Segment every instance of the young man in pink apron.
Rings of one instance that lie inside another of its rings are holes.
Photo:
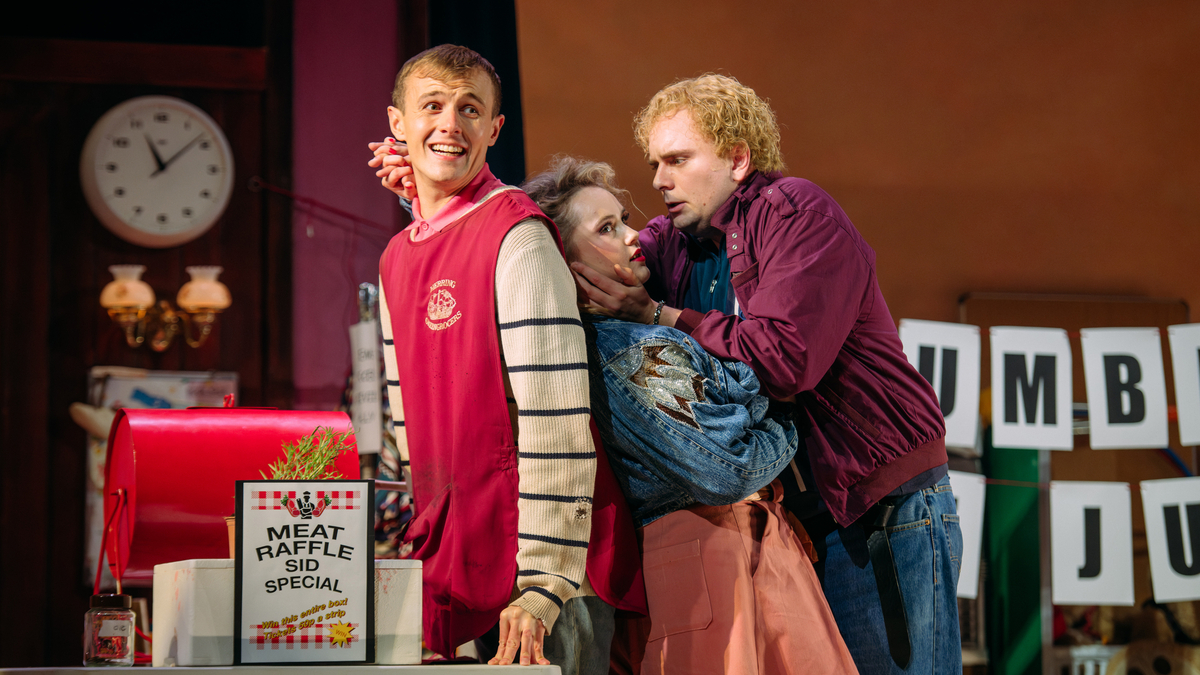
[[[502,129],[500,81],[489,63],[470,49],[442,44],[411,59],[399,73],[388,120],[396,139],[407,144],[416,189],[413,224],[394,238],[381,258],[381,302],[389,391],[402,461],[406,464],[417,513],[407,535],[424,565],[424,632],[427,646],[445,656],[499,624],[499,650],[491,663],[556,663],[566,672],[607,672],[614,608],[645,613],[645,602],[633,525],[590,420],[586,347],[571,280],[555,227],[520,190],[497,181],[486,166],[486,153]]]

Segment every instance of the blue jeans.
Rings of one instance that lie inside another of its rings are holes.
[[[546,636],[544,644],[544,655],[552,664],[560,666],[562,675],[606,675],[609,671],[610,651],[615,625],[615,609],[596,596],[580,596],[568,600],[565,604],[551,634]]]
[[[912,654],[907,669],[901,670],[891,658],[873,568],[870,563],[861,569],[853,563],[837,531],[827,535],[823,588],[841,633],[860,673],[957,674],[962,670],[961,644],[956,591],[963,547],[960,526],[948,478],[943,478],[937,485],[910,495],[897,506],[887,530],[907,615]]]

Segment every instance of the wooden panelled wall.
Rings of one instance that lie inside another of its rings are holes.
[[[284,1],[269,6],[267,47],[261,49],[0,38],[0,270],[4,280],[0,306],[0,540],[0,667],[79,665],[83,616],[92,590],[81,582],[86,459],[84,432],[68,418],[69,404],[86,400],[86,376],[92,365],[111,365],[168,370],[235,370],[240,378],[240,405],[291,407],[290,203],[276,196],[247,189],[248,178],[258,175],[277,185],[290,186],[291,108],[291,7]],[[206,110],[226,132],[234,153],[236,189],[226,212],[214,228],[194,242],[168,249],[145,249],[116,238],[93,217],[80,190],[79,159],[83,141],[95,121],[113,105],[139,95],[168,95],[184,99]],[[163,353],[129,348],[98,303],[101,288],[111,279],[106,267],[122,262],[146,265],[145,279],[160,297],[172,300],[188,276],[183,269],[190,265],[221,265],[234,301],[203,348],[191,349],[179,340]],[[188,490],[187,476],[180,476],[179,490]]]

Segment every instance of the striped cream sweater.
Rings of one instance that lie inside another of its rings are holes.
[[[594,595],[585,577],[586,552],[591,530],[591,503],[596,468],[595,449],[589,429],[590,411],[586,348],[573,279],[546,226],[533,218],[519,223],[504,238],[498,256],[495,278],[497,317],[510,409],[518,444],[518,513],[517,594],[513,603],[541,619],[550,632],[564,602],[576,595]],[[387,301],[381,286],[380,306],[389,394],[397,443],[407,479],[409,454],[404,428],[404,414],[396,360]]]

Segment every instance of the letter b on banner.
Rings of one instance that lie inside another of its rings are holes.
[[[1141,488],[1154,596],[1157,602],[1168,602],[1200,600],[1200,477],[1141,481]]]
[[[1132,606],[1134,602],[1130,487],[1128,483],[1052,481],[1050,487],[1052,587],[1054,603],[1070,605],[1115,605]]]
[[[1125,354],[1103,354],[1103,360],[1107,401],[1107,413],[1109,422],[1113,424],[1134,424],[1143,422],[1146,417],[1145,396],[1137,386],[1142,380],[1140,364],[1135,357]]]
[[[1090,444],[1093,449],[1141,448],[1163,448],[1168,442],[1166,389],[1160,336],[1158,328],[1093,328],[1080,331],[1087,392],[1090,434]]]

